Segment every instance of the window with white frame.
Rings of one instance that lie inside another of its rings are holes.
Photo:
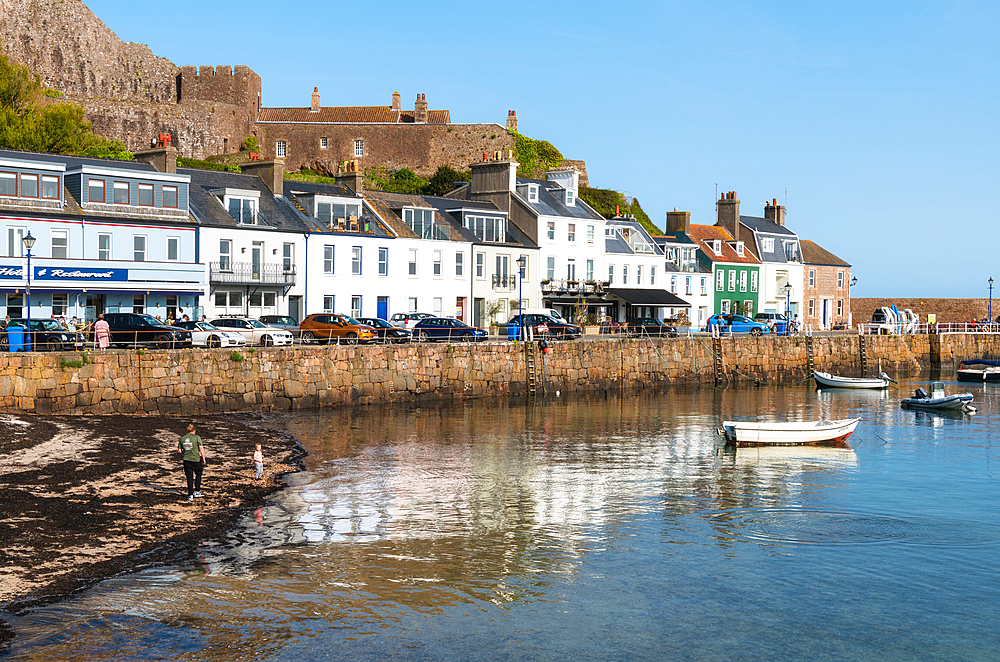
[[[627,286],[628,282],[628,265],[623,265],[622,268],[622,284]]]
[[[433,314],[439,317],[442,315],[443,309],[443,298],[439,297],[433,297]]]
[[[464,276],[464,253],[460,252],[456,252],[455,259],[455,276]]]
[[[656,283],[656,267],[651,265],[650,270],[650,285],[655,285]]]
[[[143,314],[145,311],[145,295],[133,295],[133,308],[132,312],[136,314]]]
[[[179,261],[179,251],[180,237],[167,237],[166,244],[166,261]]]
[[[473,215],[466,215],[463,221],[464,227],[472,231],[480,241],[495,242],[502,242],[506,241],[507,232],[506,234],[507,219],[504,217],[496,217]]]
[[[808,314],[810,317],[815,315],[815,300],[813,299],[809,299],[808,302]]]
[[[442,251],[436,249],[433,253],[433,276],[442,276]]]
[[[740,284],[740,292],[747,292],[747,272],[741,269],[739,278]]]
[[[230,217],[242,224],[251,225],[256,224],[256,218],[257,200],[253,198],[246,198],[230,197],[228,200],[228,212]]]
[[[263,292],[263,306],[266,308],[271,308],[275,307],[276,303],[276,293],[272,292]]]
[[[251,292],[248,296],[248,303],[249,307],[254,308],[261,308],[263,303],[262,296],[262,292]]]
[[[724,290],[724,286],[725,270],[719,267],[716,272],[716,286],[718,292]]]
[[[144,235],[134,235],[133,241],[134,253],[134,261],[140,262],[146,260],[147,237]]]
[[[388,276],[388,257],[389,249],[386,247],[380,247],[378,255],[378,276]]]
[[[843,299],[838,299],[837,304],[837,316],[839,317],[843,317],[843,303],[844,303]]]
[[[587,243],[591,245],[595,242],[595,225],[587,225]]]
[[[328,138],[324,136],[325,137],[320,137],[320,148],[323,149],[327,149],[328,147]]]
[[[546,279],[552,281],[555,277],[555,256],[548,256],[546,259]]]
[[[286,141],[280,140],[276,142],[276,146],[275,151],[277,158],[282,158],[286,157],[287,153],[287,148]]]
[[[318,200],[316,204],[316,216],[318,220],[328,226],[331,226],[335,221],[357,219],[361,216],[361,205],[353,203],[330,201],[320,201]]]
[[[408,297],[408,312],[418,312],[418,297]]]
[[[294,259],[294,243],[283,243],[282,252],[282,269],[284,273],[289,273],[293,271],[295,266]]]
[[[701,295],[707,295],[707,277],[701,277],[700,282],[700,291]]]
[[[243,304],[243,291],[229,291],[229,306],[235,308],[242,308]]]
[[[59,177],[53,176],[42,176],[42,193],[41,197],[44,199],[56,200],[60,199],[60,182]]]
[[[524,264],[523,268],[519,267],[519,276],[522,280],[527,281],[529,280],[530,269],[529,268],[529,259],[527,255],[522,254],[520,257]]]
[[[721,255],[722,249],[722,240],[713,240],[712,244],[712,248],[713,252],[717,255]]]
[[[362,297],[358,295],[351,296],[351,316],[355,318],[360,317],[362,313]]]
[[[762,238],[761,243],[761,250],[764,252],[770,253],[774,252],[774,238]]]
[[[555,239],[555,221],[547,221],[547,237],[550,241]]]
[[[323,270],[324,274],[330,275],[334,274],[335,262],[335,246],[331,245],[324,245],[323,260]]]
[[[224,291],[216,291],[214,296],[215,306],[221,308],[227,307],[228,297],[228,293]]]
[[[102,233],[98,235],[98,260],[110,260],[112,255],[112,235],[108,233]]]
[[[758,288],[758,271],[751,271],[751,291],[756,292]]]
[[[569,223],[568,228],[567,237],[568,241],[573,242],[575,241],[575,223]]]
[[[130,205],[130,185],[126,182],[115,181],[113,184],[113,204]]]
[[[643,266],[638,264],[637,269],[637,284],[640,285],[643,283]]]
[[[810,269],[808,273],[808,283],[809,287],[815,287],[815,270],[811,269]]]
[[[838,290],[843,288],[844,278],[844,272],[842,271],[838,271],[837,276],[837,286]]]
[[[403,219],[407,226],[419,237],[425,239],[434,239],[433,217],[434,213],[432,209],[419,209],[407,208],[403,210]]]
[[[594,281],[594,260],[589,258],[586,262],[586,281]]]
[[[351,265],[352,275],[362,275],[362,247],[358,246],[352,246]]]
[[[67,314],[68,306],[68,293],[52,294],[52,315],[57,316],[64,316]]]
[[[692,276],[685,276],[685,295],[692,296]]]
[[[575,195],[573,189],[566,189],[565,195],[566,205],[569,206],[575,206]]]
[[[736,252],[738,256],[743,257],[745,248],[744,242],[740,241],[737,241],[735,247]]]
[[[608,270],[608,281],[609,285],[614,283],[614,278],[615,266],[613,265],[609,265]]]
[[[64,230],[51,230],[51,257],[64,259],[68,257],[68,231]]]
[[[536,202],[538,199],[538,188],[537,184],[528,184],[528,202]]]
[[[232,240],[222,239],[220,240],[219,255],[219,267],[221,271],[232,271]]]
[[[23,316],[23,298],[21,294],[6,294],[6,307],[7,315],[13,318],[19,318]]]
[[[671,275],[670,280],[670,291],[673,295],[677,293],[677,275]]]
[[[334,313],[335,295],[325,295],[323,298],[323,313]]]
[[[728,272],[728,291],[735,291],[736,287],[736,270],[731,268]]]
[[[725,299],[720,301],[721,312],[724,314],[729,314],[731,309],[730,306],[731,301]]]
[[[354,157],[364,157],[364,140],[360,139],[354,140]]]
[[[485,253],[477,252],[476,255],[476,278],[485,278]]]
[[[576,281],[576,274],[575,270],[576,266],[575,262],[575,258],[568,258],[567,263],[567,279],[571,281]]]
[[[154,207],[154,189],[153,185],[140,183],[138,186],[138,206]]]
[[[408,253],[409,253],[408,267],[409,275],[413,276],[417,274],[417,249],[409,249]]]

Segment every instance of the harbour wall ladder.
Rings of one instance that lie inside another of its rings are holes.
[[[812,375],[814,368],[814,355],[813,338],[811,334],[806,336],[806,351],[807,373],[808,375]]]
[[[528,397],[534,398],[537,393],[537,376],[535,360],[535,347],[536,343],[527,341],[524,343],[526,374],[526,379],[527,393]]]
[[[722,384],[724,380],[724,367],[722,355],[722,340],[720,336],[714,336],[712,340],[713,345],[714,363],[714,369],[715,385],[718,386]]]
[[[861,365],[861,372],[862,376],[868,376],[868,364],[866,342],[865,335],[859,333],[859,353]]]

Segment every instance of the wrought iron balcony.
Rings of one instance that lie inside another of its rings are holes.
[[[296,281],[296,272],[295,265],[285,266],[279,263],[263,263],[259,264],[244,262],[211,262],[210,267],[210,283],[242,284],[261,284],[294,285]]]
[[[548,294],[556,293],[577,294],[603,294],[605,287],[610,284],[605,281],[579,281],[571,279],[552,279],[542,282],[542,292]]]
[[[242,225],[252,225],[264,227],[269,227],[274,225],[267,216],[258,210],[243,206],[242,210],[235,208],[231,208],[227,211],[231,217]]]
[[[494,290],[513,291],[517,286],[517,277],[513,275],[494,274],[492,277],[492,285]]]

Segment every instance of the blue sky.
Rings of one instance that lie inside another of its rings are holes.
[[[423,92],[431,108],[450,109],[453,122],[505,122],[508,110],[516,109],[521,133],[552,142],[567,158],[586,159],[591,185],[631,193],[658,226],[673,207],[692,212],[693,223],[714,224],[716,191],[736,190],[743,214],[762,216],[764,200],[787,201],[788,226],[851,263],[858,281],[853,296],[986,297],[989,276],[999,280],[996,197],[998,129],[998,4],[974,2],[613,2],[538,3],[404,2],[356,3],[158,0],[124,4],[111,0],[84,1],[123,40],[148,44],[154,53],[181,65],[247,64],[262,77],[264,106],[308,106],[313,86],[320,88],[323,105],[387,105],[397,89],[406,108]]]

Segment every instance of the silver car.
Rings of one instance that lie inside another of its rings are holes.
[[[223,330],[207,322],[188,321],[176,323],[175,326],[191,331],[192,345],[213,348],[239,347],[246,345],[246,340],[241,334]]]

